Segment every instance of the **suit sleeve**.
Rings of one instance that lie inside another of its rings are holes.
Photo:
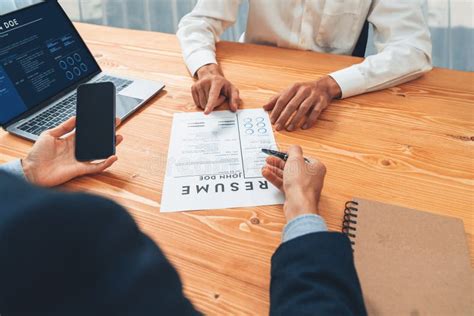
[[[340,233],[324,232],[319,232],[302,236],[284,243],[277,249],[272,259],[270,296],[271,304],[270,315],[366,315],[361,289],[354,265],[352,251],[349,239]]]
[[[67,194],[36,188],[16,178],[0,173],[0,251],[2,257],[0,267],[0,312],[9,315],[47,314],[52,315],[155,315],[159,314],[190,315],[198,313],[184,295],[178,274],[154,242],[140,231],[131,217],[125,210],[113,202],[98,197],[82,194]]]

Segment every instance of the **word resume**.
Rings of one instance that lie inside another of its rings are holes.
[[[200,112],[174,114],[168,154],[167,166],[161,202],[161,212],[169,212],[255,206],[264,205],[282,204],[284,200],[284,195],[261,175],[261,170],[265,163],[266,155],[261,152],[261,148],[277,149],[268,114],[262,109],[239,110],[235,113],[228,111],[217,111],[207,115]]]

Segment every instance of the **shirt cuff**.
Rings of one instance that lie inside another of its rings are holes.
[[[10,174],[21,178],[25,180],[26,181],[27,179],[24,173],[24,172],[20,158],[7,163],[0,165],[0,171],[3,171]]]
[[[195,76],[198,69],[205,65],[210,64],[217,64],[217,60],[216,59],[215,54],[213,51],[205,50],[199,50],[189,55],[186,59],[186,64],[192,76]]]
[[[325,221],[321,216],[313,214],[304,214],[306,215],[301,215],[293,219],[285,226],[282,237],[282,242],[286,242],[301,236],[317,232],[327,231],[327,227]]]
[[[361,94],[366,92],[367,86],[365,78],[356,65],[349,67],[329,74],[338,84],[341,89],[342,93],[341,98],[347,98],[352,96]]]

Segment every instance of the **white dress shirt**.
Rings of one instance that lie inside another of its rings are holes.
[[[249,0],[249,7],[247,29],[240,41],[244,42],[343,55],[351,55],[354,49],[366,19],[374,26],[374,43],[378,53],[366,58],[363,62],[330,74],[340,86],[343,98],[400,84],[418,77],[431,69],[431,52],[432,48],[429,31],[422,12],[422,0]],[[181,44],[186,65],[193,76],[201,66],[212,63],[217,63],[215,53],[215,43],[226,28],[232,25],[236,20],[241,0],[199,0],[192,12],[183,17],[180,22],[177,34]]]
[[[0,15],[6,14],[8,13],[36,3],[42,2],[45,0],[0,0]]]

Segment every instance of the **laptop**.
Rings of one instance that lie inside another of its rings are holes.
[[[8,132],[30,140],[35,141],[43,131],[57,126],[76,114],[76,89],[80,84],[106,81],[115,83],[117,93],[116,100],[116,114],[123,120],[165,87],[163,83],[123,77],[103,72],[70,20],[56,0],[48,0],[43,2],[0,16],[0,126]]]

